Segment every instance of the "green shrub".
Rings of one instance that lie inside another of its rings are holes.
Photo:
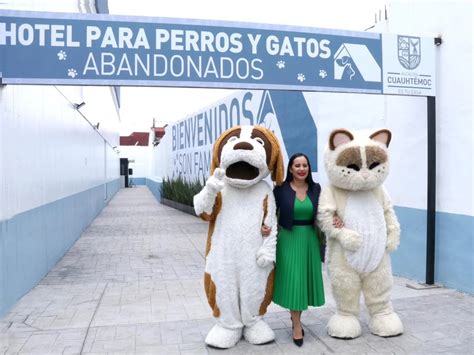
[[[202,190],[203,186],[199,180],[193,181],[187,181],[180,176],[176,179],[172,180],[165,178],[163,181],[161,189],[161,196],[166,199],[181,203],[189,206],[193,206],[193,197]]]

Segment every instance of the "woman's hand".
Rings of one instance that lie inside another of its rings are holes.
[[[340,229],[344,227],[344,224],[342,220],[338,215],[334,215],[333,220],[333,226],[336,228]]]
[[[272,229],[270,229],[272,228],[263,224],[261,228],[261,232],[263,237],[266,237],[270,235]]]

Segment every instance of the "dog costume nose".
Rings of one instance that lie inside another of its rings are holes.
[[[253,150],[253,146],[250,143],[246,142],[240,142],[236,144],[233,149],[236,150]]]

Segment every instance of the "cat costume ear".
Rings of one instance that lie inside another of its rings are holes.
[[[331,150],[335,150],[339,145],[347,143],[353,140],[354,138],[352,134],[348,130],[344,129],[337,129],[333,131],[332,131],[329,138],[329,146]]]
[[[388,149],[388,147],[390,143],[392,134],[390,133],[392,132],[387,129],[383,129],[379,130],[370,135],[370,137],[371,139],[384,144]]]

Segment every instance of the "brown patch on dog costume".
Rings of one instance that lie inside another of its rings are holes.
[[[217,197],[216,195],[214,206],[211,214],[203,213],[200,214],[199,217],[209,222],[208,236],[206,244],[206,253],[205,251],[206,258],[209,253],[211,248],[213,232],[214,232],[216,218],[220,211],[222,206],[222,197],[221,192],[218,192]],[[212,280],[210,274],[205,272],[204,275],[204,286],[209,305],[213,311],[213,317],[219,317],[220,311],[216,303],[216,285]]]
[[[274,279],[274,270],[275,272],[274,268],[270,273],[267,280],[266,290],[264,298],[260,306],[259,313],[259,315],[264,315],[266,312],[268,307],[272,300],[273,293]]]
[[[264,223],[264,221],[268,213],[268,194],[263,201],[263,209],[264,213],[263,218],[263,222],[261,223]]]
[[[284,171],[283,156],[279,148],[278,140],[274,134],[268,129],[262,126],[254,126],[252,134],[252,138],[257,137],[263,138],[264,142],[269,142],[271,147],[270,155],[266,147],[267,159],[267,164],[271,173],[271,177],[273,181],[275,181],[276,185],[279,186],[283,183],[284,177]],[[268,160],[269,155],[272,157]]]
[[[266,313],[268,305],[271,303],[273,294],[274,272],[274,268],[269,275],[267,279],[267,282],[265,295],[259,309],[259,315],[263,315]],[[263,201],[263,208],[264,214],[263,219],[264,221],[268,213],[268,194]]]
[[[222,196],[221,192],[218,192],[215,201],[212,213],[210,215],[206,213],[202,213],[198,216],[202,219],[209,222],[208,235],[206,246],[206,256],[207,256],[210,250],[212,242],[212,236],[214,231],[216,218],[220,211],[222,206]]]
[[[241,130],[241,126],[235,126],[222,133],[220,137],[215,141],[213,148],[213,152],[210,169],[209,175],[213,174],[215,169],[220,166],[220,159],[222,150],[224,146],[231,137],[235,136],[240,137]]]
[[[220,316],[220,311],[217,305],[216,300],[216,286],[214,282],[213,282],[210,274],[206,272],[205,271],[204,278],[204,283],[205,291],[207,296],[208,302],[210,306],[213,311],[213,316],[217,318],[218,317]]]
[[[221,153],[224,146],[231,137],[240,137],[241,129],[242,128],[237,128],[233,130],[224,135],[224,137],[219,137],[223,139],[218,139],[219,142],[216,141],[216,145],[218,148],[217,156],[219,157],[219,161],[220,159]]]

